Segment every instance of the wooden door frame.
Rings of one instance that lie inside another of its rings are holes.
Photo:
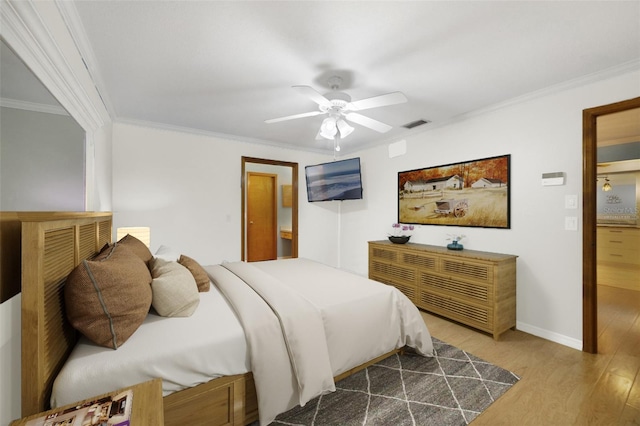
[[[640,97],[624,101],[583,110],[583,269],[583,351],[589,353],[597,353],[597,276],[596,233],[597,229],[596,218],[596,189],[597,167],[597,118],[600,116],[615,113],[640,107]]]
[[[298,163],[281,161],[242,156],[241,159],[241,233],[241,260],[245,262],[246,240],[246,163],[253,163],[270,165],[287,167],[291,167],[292,171],[292,228],[291,251],[291,258],[298,258]]]

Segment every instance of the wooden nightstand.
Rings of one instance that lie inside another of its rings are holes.
[[[10,426],[26,425],[31,420],[38,419],[56,413],[61,413],[54,419],[52,424],[56,424],[56,421],[61,422],[76,415],[86,416],[90,408],[87,406],[75,411],[62,414],[65,410],[85,405],[87,403],[96,401],[105,398],[114,397],[125,394],[129,391],[132,391],[130,423],[131,426],[143,425],[148,426],[164,426],[164,415],[162,393],[162,383],[161,379],[156,379],[113,392],[98,396],[89,398],[83,401],[29,416],[12,422]],[[77,420],[67,423],[71,425],[82,424],[82,419],[75,419]]]

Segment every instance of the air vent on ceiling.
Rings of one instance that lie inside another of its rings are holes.
[[[419,126],[430,123],[430,122],[431,121],[427,120],[420,119],[406,124],[402,126],[408,129],[411,129],[416,127]]]

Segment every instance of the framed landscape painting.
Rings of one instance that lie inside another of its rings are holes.
[[[406,171],[398,172],[398,222],[409,224],[442,225],[510,229],[510,154],[488,158]]]

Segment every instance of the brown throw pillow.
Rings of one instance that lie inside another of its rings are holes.
[[[199,292],[208,292],[210,289],[210,281],[209,277],[207,273],[202,266],[193,259],[184,255],[181,255],[178,262],[189,270],[193,276],[197,284]]]
[[[97,255],[92,259],[91,260],[97,261],[103,259],[109,255],[114,244],[106,243],[101,249]]]
[[[120,239],[117,244],[127,246],[131,250],[139,257],[148,265],[153,256],[148,247],[141,241],[135,237],[129,234]]]
[[[146,264],[127,247],[116,243],[108,249],[106,255],[99,260],[84,261],[75,268],[68,277],[65,285],[64,292],[67,316],[72,326],[96,344],[115,349],[122,345],[138,328],[147,316],[152,301],[151,276]]]

